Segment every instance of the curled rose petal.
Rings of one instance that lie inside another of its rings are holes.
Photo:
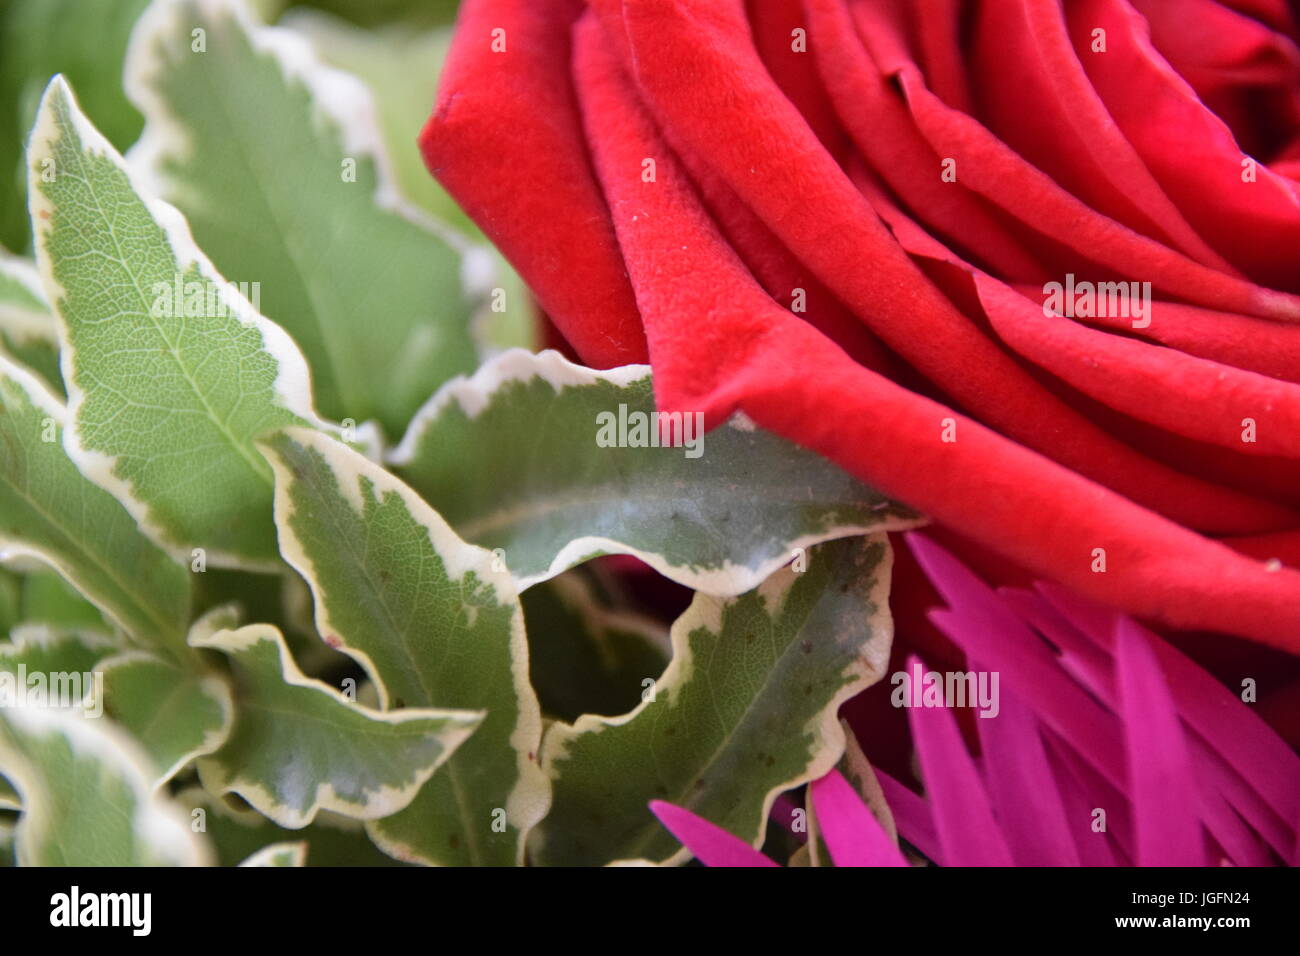
[[[1300,124],[1295,20],[1281,4],[1175,0],[1085,0],[1065,5],[1017,0],[977,5],[954,0],[596,0],[587,2],[472,0],[423,144],[432,169],[501,244],[580,356],[595,363],[648,352],[661,410],[703,412],[710,428],[735,412],[828,458],[982,548],[1103,603],[1172,627],[1240,635],[1295,652],[1300,643],[1300,365],[1299,231]],[[1121,305],[1043,311],[1050,283],[1132,283],[1141,317]],[[484,53],[483,33],[508,16],[527,41],[507,69]],[[1220,813],[1216,837],[1249,858],[1251,846]],[[1205,14],[1188,36],[1173,35],[1174,9]],[[456,113],[459,102],[476,104],[475,118]]]
[[[602,367],[645,361],[644,343],[634,302],[598,187],[592,178],[569,80],[570,25],[583,6],[576,0],[466,0],[439,90],[438,103],[419,140],[426,164],[528,281],[541,304],[589,363]]]

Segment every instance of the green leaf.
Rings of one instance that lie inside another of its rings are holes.
[[[654,412],[649,368],[634,365],[602,373],[572,364],[553,351],[534,355],[515,350],[494,359],[471,378],[450,382],[423,408],[389,461],[467,541],[502,551],[521,591],[599,553],[632,553],[672,580],[709,594],[728,595],[749,591],[802,550],[822,541],[911,525],[917,518],[820,457],[738,419],[704,436],[690,431],[687,444],[702,436],[697,458],[688,447],[602,447],[597,440],[606,417]]]
[[[403,866],[385,854],[370,841],[361,823],[323,811],[318,814],[316,821],[304,828],[291,830],[280,827],[252,809],[237,809],[231,806],[228,798],[216,798],[200,787],[191,787],[177,795],[176,801],[189,811],[193,826],[201,828],[213,845],[220,865],[232,867],[272,843],[303,842],[308,846],[307,865],[316,867]]]
[[[271,475],[252,446],[257,435],[285,424],[318,423],[311,406],[309,375],[304,358],[283,330],[258,314],[234,286],[224,281],[192,241],[183,218],[169,205],[147,197],[137,186],[122,159],[81,114],[66,83],[57,77],[47,90],[29,146],[32,214],[37,230],[37,261],[60,323],[73,426],[66,441],[68,452],[89,478],[117,495],[150,535],[188,563],[193,548],[202,548],[212,565],[275,563],[275,538],[270,519]]]
[[[108,637],[90,631],[56,628],[40,624],[26,623],[7,630],[9,641],[0,643],[0,672],[15,675],[15,679],[0,698],[0,708],[10,702],[4,696],[18,692],[19,676],[24,687],[28,686],[27,675],[42,674],[47,688],[52,680],[84,696],[94,690],[94,672],[102,659],[115,653],[118,648]],[[0,776],[0,811],[20,809],[19,795],[7,780]]]
[[[41,288],[39,275],[34,264],[24,259],[0,254],[0,349],[34,371],[53,388],[62,389],[56,325]]]
[[[0,867],[11,867],[15,865],[14,852],[15,825],[16,821],[7,814],[0,813]],[[0,806],[3,806],[3,794],[6,784],[0,778]]]
[[[554,806],[535,836],[534,857],[545,865],[601,864],[621,859],[681,862],[687,855],[647,810],[649,800],[659,799],[682,805],[759,847],[770,809],[778,794],[824,774],[837,762],[844,748],[844,735],[836,716],[839,705],[880,678],[887,666],[892,625],[887,603],[891,553],[885,535],[826,543],[813,552],[806,572],[783,568],[752,592],[728,600],[700,594],[672,627],[673,661],[655,686],[654,697],[620,718],[584,716],[571,726],[557,723],[547,730],[542,758],[553,783]]]
[[[511,579],[492,554],[465,544],[417,495],[387,472],[325,435],[292,428],[265,441],[264,452],[276,471],[276,515],[284,558],[306,578],[315,596],[317,630],[334,646],[356,659],[370,675],[385,707],[438,706],[487,710],[487,717],[471,739],[457,751],[406,811],[371,825],[371,835],[384,850],[400,859],[448,865],[470,863],[506,865],[522,861],[527,833],[545,813],[549,789],[536,761],[541,731],[540,710],[528,680],[528,656],[522,613]]]
[[[132,24],[149,0],[112,0],[108,3],[83,0],[6,0],[0,6],[0,243],[15,251],[24,251],[30,243],[30,224],[25,210],[26,177],[23,166],[22,144],[31,125],[42,93],[52,75],[63,73],[86,92],[86,112],[120,150],[128,147],[139,134],[143,120],[122,93],[122,65]]]
[[[149,755],[156,770],[156,783],[162,785],[196,758],[215,752],[228,738],[233,719],[233,709],[228,684],[219,676],[180,668],[170,662],[144,652],[134,651],[115,656],[102,663],[103,683],[103,705],[105,713],[124,727]]]
[[[255,853],[238,865],[242,867],[305,867],[308,845],[305,841],[272,844]]]
[[[16,674],[20,664],[30,673],[40,672],[44,674],[61,673],[86,675],[98,670],[101,661],[115,654],[121,649],[109,638],[91,631],[54,628],[39,624],[23,624],[12,631],[7,642],[0,643],[0,670]]]
[[[8,634],[22,619],[22,586],[23,578],[18,575],[0,568],[0,634]]]
[[[435,102],[439,76],[453,34],[449,26],[417,31],[404,24],[391,24],[367,29],[320,10],[299,6],[287,10],[279,25],[307,38],[317,56],[330,66],[351,73],[367,85],[376,109],[379,126],[392,164],[394,177],[402,195],[436,218],[477,239],[478,229],[425,167],[414,135],[428,119],[431,104]]]
[[[670,648],[666,628],[655,621],[627,612],[614,610],[601,603],[580,567],[529,590],[522,598],[528,635],[531,678],[544,714],[570,722],[587,713],[616,716],[638,705],[643,691],[659,677],[669,662]]]
[[[260,307],[292,336],[308,356],[321,412],[337,419],[378,419],[391,436],[398,435],[433,388],[478,363],[467,322],[471,306],[461,295],[461,239],[448,230],[441,231],[399,198],[392,180],[373,103],[364,85],[353,76],[321,65],[301,36],[286,29],[253,25],[242,6],[228,0],[179,0],[150,7],[133,38],[126,74],[128,93],[146,116],[146,130],[131,157],[157,189],[186,213],[199,243],[226,275],[260,285]],[[194,52],[192,30],[205,30],[205,52]]]
[[[57,628],[89,629],[111,634],[111,627],[96,607],[85,599],[60,576],[53,572],[35,571],[22,576],[22,589],[21,620],[26,623],[38,623]]]
[[[73,711],[43,707],[21,706],[0,708],[0,770],[20,792],[24,809],[15,835],[19,865],[54,866],[122,866],[201,865],[208,862],[211,852],[176,806],[153,792],[152,769],[146,756],[130,738],[107,720],[88,719]]]
[[[479,724],[481,713],[413,708],[399,713],[376,712],[352,702],[334,688],[304,676],[290,658],[279,631],[263,624],[209,634],[195,633],[193,646],[224,651],[235,667],[237,711],[235,725],[224,747],[198,763],[204,786],[216,793],[235,792],[280,825],[291,828],[306,826],[322,808],[360,819],[377,819],[406,807],[420,788]]]
[[[62,438],[67,411],[33,375],[0,357],[0,550],[11,556],[32,556],[51,566],[107,616],[142,645],[179,659],[193,656],[183,643],[189,616],[190,584],[187,572],[139,532],[131,516],[111,495],[87,480],[65,453]]]

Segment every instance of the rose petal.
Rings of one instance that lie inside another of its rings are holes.
[[[466,0],[461,9],[456,36],[440,81],[438,103],[419,140],[427,167],[519,271],[545,309],[587,362],[602,368],[646,360],[645,344],[635,304],[603,199],[590,171],[568,71],[571,22],[583,6],[576,0]],[[494,30],[504,30],[505,52],[493,52]]]

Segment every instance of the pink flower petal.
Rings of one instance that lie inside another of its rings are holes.
[[[1074,837],[1082,864],[1087,867],[1114,867],[1130,864],[1122,850],[1127,808],[1126,800],[1067,745],[1048,732],[1046,738],[1048,760],[1058,784],[1066,812],[1069,829]],[[1105,830],[1095,830],[1097,808],[1106,811]]]
[[[1202,828],[1190,796],[1197,790],[1187,741],[1172,698],[1154,654],[1144,634],[1130,619],[1120,618],[1115,633],[1117,675],[1127,748],[1130,802],[1134,813],[1138,864],[1142,866],[1204,866],[1207,862]]]
[[[776,863],[733,834],[685,809],[664,801],[651,801],[650,808],[663,825],[700,861],[711,867],[776,867]]]
[[[1117,786],[1122,786],[1124,777],[1118,724],[1113,714],[1106,711],[1062,670],[1060,659],[987,586],[944,549],[920,534],[912,533],[905,536],[910,549],[951,610],[930,612],[929,618],[962,650],[1000,672],[1002,685],[1019,689],[1023,703]]]
[[[835,866],[840,867],[908,866],[907,862],[876,819],[838,770],[832,769],[829,774],[813,782],[810,788],[818,823]]]
[[[899,836],[918,850],[923,856],[940,864],[944,863],[938,837],[929,805],[926,800],[880,769],[874,767],[881,790],[893,816]]]
[[[997,716],[979,718],[975,720],[981,743],[984,780],[997,817],[1018,866],[1079,866],[1081,861],[1070,831],[1060,793],[1050,768],[1037,721],[1027,707],[1004,688],[1000,688]]]
[[[1258,812],[1258,800],[1246,805],[1225,793],[1230,801],[1282,856],[1286,854],[1294,835],[1290,832],[1300,818],[1300,756],[1296,755],[1268,724],[1210,674],[1163,639],[1144,631],[1171,691],[1181,717],[1248,785],[1272,811],[1267,817]],[[1056,586],[1041,582],[1037,587],[1053,605],[1083,633],[1108,652],[1113,652],[1113,612],[1099,607]],[[1275,821],[1280,819],[1285,829],[1280,833]]]
[[[996,823],[974,763],[966,750],[954,717],[946,707],[932,708],[919,707],[908,712],[921,769],[921,773],[932,808],[943,852],[944,865],[953,866],[1012,866],[1011,854]],[[918,665],[915,657],[908,660],[909,671]]]

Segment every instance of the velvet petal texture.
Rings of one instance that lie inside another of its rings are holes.
[[[1175,0],[1082,0],[1071,4],[927,0],[468,0],[423,148],[430,167],[513,261],[584,361],[604,365],[649,356],[662,409],[704,412],[711,427],[738,410],[1036,574],[1115,608],[1177,628],[1218,631],[1300,650],[1300,342],[1300,58],[1294,20],[1284,4]],[[1058,315],[1045,308],[1049,282],[1131,283],[1139,317],[1123,301]],[[505,30],[506,50],[491,47],[495,29]]]

